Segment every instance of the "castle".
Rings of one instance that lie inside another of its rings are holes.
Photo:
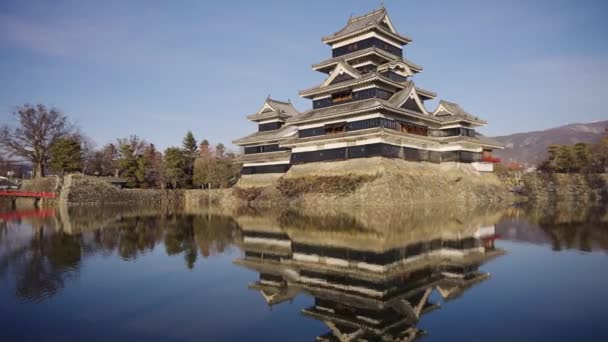
[[[312,109],[300,113],[290,102],[279,101],[268,97],[259,111],[246,118],[258,124],[258,131],[233,142],[244,149],[242,175],[286,172],[290,167],[297,164],[374,157],[398,158],[413,161],[470,163],[477,171],[492,171],[492,150],[502,148],[501,144],[476,132],[475,128],[486,125],[486,121],[467,112],[458,104],[442,100],[433,112],[425,108],[425,101],[436,98],[434,92],[416,86],[412,79],[423,68],[404,57],[403,47],[413,41],[408,37],[400,34],[393,25],[385,8],[381,8],[370,13],[350,18],[342,30],[321,39],[333,49],[331,58],[313,65],[313,70],[327,74],[326,80],[320,85],[300,91],[299,95],[312,101]]]

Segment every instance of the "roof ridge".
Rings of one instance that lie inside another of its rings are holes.
[[[372,16],[378,13],[379,12],[386,12],[386,8],[382,7],[379,8],[371,12],[358,16],[354,16],[350,17],[348,23],[349,23],[363,19],[368,18],[366,17]]]
[[[414,83],[410,80],[407,80],[405,83],[404,81],[405,87],[401,89],[395,93],[387,100],[384,100],[394,105],[394,101],[398,99],[405,94],[409,95],[410,91],[411,93],[412,87],[415,87]]]
[[[361,72],[360,72],[355,68],[349,64],[344,60],[340,60],[339,59],[338,64],[343,66],[345,69],[350,71],[354,73],[359,76],[362,76]]]
[[[278,100],[270,98],[269,96],[267,99],[267,101],[275,102],[287,105],[289,105],[292,103],[288,101],[288,102]]]
[[[455,105],[459,106],[459,104],[455,102],[448,101],[444,99],[442,99],[441,98],[440,103],[445,103],[453,105]]]

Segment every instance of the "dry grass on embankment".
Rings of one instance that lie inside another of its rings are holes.
[[[383,158],[370,158],[324,163],[313,163],[294,166],[271,186],[255,186],[256,175],[246,176],[237,184],[232,194],[240,200],[252,206],[266,207],[281,204],[309,207],[323,205],[395,205],[400,206],[420,203],[445,202],[464,204],[475,204],[509,200],[511,196],[504,184],[494,174],[482,174],[475,171],[468,164],[439,164],[410,162]],[[265,183],[267,177],[260,177]],[[247,184],[244,189],[240,184]]]
[[[294,199],[306,194],[317,194],[329,196],[347,196],[353,193],[365,184],[374,181],[378,176],[364,175],[347,175],[343,176],[309,176],[293,178],[282,178],[278,180],[277,188],[281,195],[288,199]]]

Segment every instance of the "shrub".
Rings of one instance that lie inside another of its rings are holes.
[[[362,175],[352,176],[331,176],[317,177],[313,176],[296,178],[281,178],[278,183],[278,189],[281,194],[288,198],[295,198],[307,193],[316,193],[335,196],[351,194],[365,183],[373,181],[377,176]]]
[[[251,188],[243,188],[235,187],[234,186],[233,191],[234,196],[241,200],[246,201],[248,204],[255,200],[255,199],[259,197],[262,192],[262,188],[253,187]]]

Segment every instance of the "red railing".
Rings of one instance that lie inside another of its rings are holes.
[[[24,191],[20,191],[0,190],[0,196],[7,197],[18,197],[41,198],[56,198],[56,193],[54,192],[44,192]]]
[[[55,209],[51,208],[50,209],[34,210],[23,211],[19,211],[0,213],[0,220],[9,221],[18,220],[26,218],[44,218],[55,217]]]

